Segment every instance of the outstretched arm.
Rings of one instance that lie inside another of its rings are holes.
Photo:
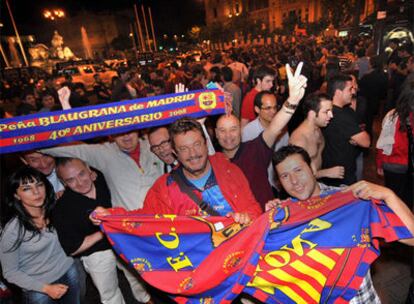
[[[365,181],[360,181],[348,187],[352,191],[356,197],[363,199],[374,199],[383,200],[390,208],[401,220],[411,233],[414,235],[414,215],[407,206],[391,189],[378,185]],[[411,246],[414,246],[414,237],[409,239],[403,239],[399,241]]]

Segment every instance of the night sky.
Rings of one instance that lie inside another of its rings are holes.
[[[47,21],[43,19],[42,13],[45,8],[61,8],[70,16],[76,15],[77,11],[84,10],[94,12],[106,12],[129,9],[133,10],[133,4],[150,6],[153,14],[154,24],[158,36],[165,33],[170,34],[185,34],[188,29],[194,24],[203,25],[205,21],[204,18],[204,4],[203,0],[143,0],[139,1],[125,0],[92,0],[82,1],[34,0],[30,1],[24,0],[9,0],[10,5],[20,34],[36,34],[36,26]],[[0,20],[4,25],[1,35],[11,35],[13,31],[6,6],[5,1],[0,1]]]

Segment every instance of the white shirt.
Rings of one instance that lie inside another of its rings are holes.
[[[62,184],[57,176],[56,171],[56,169],[53,169],[52,173],[48,176],[47,177],[48,180],[52,185],[55,192],[56,193],[57,193],[64,190],[65,188],[63,184]]]

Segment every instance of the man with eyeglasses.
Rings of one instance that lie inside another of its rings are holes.
[[[243,128],[242,133],[242,142],[245,142],[254,139],[260,135],[264,130],[268,128],[271,123],[277,112],[277,103],[276,96],[272,92],[268,91],[260,91],[256,96],[254,102],[254,109],[257,115],[257,118],[249,123]],[[278,135],[275,145],[275,151],[279,148],[287,145],[289,140],[289,136],[286,129],[285,131]]]
[[[150,149],[164,164],[164,173],[170,172],[178,163],[174,154],[173,151],[169,134],[167,127],[156,127],[149,130],[148,135],[148,140],[150,144]]]
[[[242,131],[242,142],[246,142],[252,140],[256,138],[265,130],[269,127],[271,123],[277,112],[277,103],[276,96],[272,92],[268,91],[262,91],[256,95],[254,102],[254,109],[257,115],[258,115],[256,119],[247,124]],[[289,141],[289,136],[286,127],[274,140],[274,144],[273,149],[275,151],[287,145]],[[269,182],[274,189],[277,189],[274,171],[269,161],[268,172]],[[297,105],[295,105],[293,109],[296,109]],[[289,104],[286,105],[289,107]]]

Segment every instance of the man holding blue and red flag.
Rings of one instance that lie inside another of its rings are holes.
[[[331,193],[337,192],[340,189],[336,187],[331,187],[318,183],[311,169],[311,160],[307,152],[300,147],[290,145],[280,149],[274,154],[273,161],[277,175],[282,186],[289,195],[297,200],[304,201],[316,196],[326,196]],[[351,190],[355,196],[363,200],[383,200],[391,210],[395,212],[413,235],[414,233],[414,216],[404,203],[391,190],[387,188],[364,181],[361,181],[350,186],[348,190]],[[380,303],[380,300],[374,288],[370,274],[369,269],[358,289],[353,288],[353,292],[348,292],[348,299],[350,294],[354,294],[358,290],[355,296],[351,298],[349,303]],[[395,239],[401,238],[401,242],[414,246],[414,238],[405,239],[403,234],[399,235],[398,226],[394,231],[391,227],[387,232],[388,236]],[[267,204],[266,209],[268,210],[281,204],[281,200],[275,199]],[[295,292],[292,298],[295,300],[301,298],[300,293],[307,295],[306,289],[297,288],[300,290]],[[383,213],[387,217],[388,215],[395,216],[392,212],[387,211]],[[362,244],[368,240],[361,237],[360,241]],[[341,238],[341,230],[338,230],[338,237]],[[354,281],[360,282],[361,276]],[[360,235],[369,237],[367,233]],[[369,255],[360,257],[362,260]],[[392,223],[391,217],[387,219]],[[387,241],[387,236],[383,236]],[[293,200],[291,203],[296,204]],[[292,271],[293,274],[297,269]]]

